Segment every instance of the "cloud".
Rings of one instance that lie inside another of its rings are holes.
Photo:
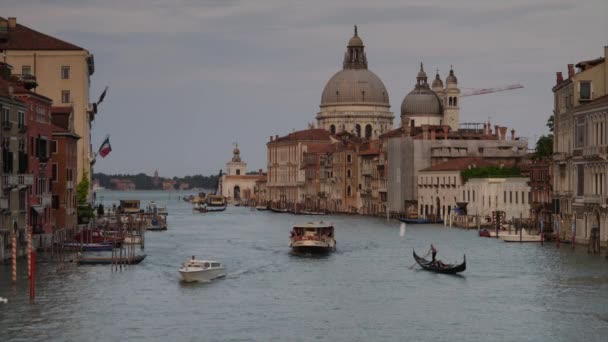
[[[214,173],[229,159],[233,141],[239,141],[243,157],[252,169],[265,168],[267,136],[304,128],[315,118],[325,82],[340,68],[346,43],[352,34],[352,25],[357,24],[365,44],[371,70],[380,76],[387,87],[398,124],[401,100],[412,89],[420,61],[424,62],[428,75],[439,69],[443,78],[453,64],[461,87],[478,88],[523,83],[524,89],[462,99],[461,121],[485,121],[489,116],[498,124],[516,128],[518,134],[532,139],[546,132],[545,122],[552,110],[552,87],[556,71],[565,70],[565,64],[601,55],[606,44],[608,3],[603,0],[521,0],[507,1],[468,0],[452,1],[428,0],[405,1],[401,0],[269,1],[226,0],[218,1],[153,0],[59,1],[5,0],[0,7],[3,16],[17,16],[20,23],[85,47],[95,54],[96,72],[92,79],[93,94],[99,94],[105,85],[110,85],[111,91],[94,124],[94,140],[100,142],[106,133],[112,134],[113,154],[96,165],[97,170],[112,172],[160,170],[162,174]]]

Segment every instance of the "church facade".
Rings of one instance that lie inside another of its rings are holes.
[[[247,174],[247,164],[240,158],[240,151],[237,144],[234,149],[232,158],[226,165],[226,174],[221,175],[219,192],[231,203],[246,203],[256,199],[254,190],[257,182],[266,179],[266,175],[260,169],[257,173],[251,174]]]

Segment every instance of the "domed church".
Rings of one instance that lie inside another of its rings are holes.
[[[317,125],[333,134],[345,131],[352,133],[360,137],[370,139],[376,139],[383,133],[392,129],[394,115],[390,110],[389,96],[386,88],[380,78],[369,69],[362,39],[358,35],[356,25],[354,35],[348,43],[343,63],[343,69],[331,77],[323,90],[320,107],[320,111],[317,115]]]
[[[457,80],[452,67],[446,81],[446,88],[439,75],[438,70],[431,88],[427,82],[427,75],[421,62],[414,89],[404,97],[401,107],[401,117],[402,125],[412,125],[416,126],[429,125],[448,125],[453,132],[459,129],[459,109],[460,91],[457,84]]]

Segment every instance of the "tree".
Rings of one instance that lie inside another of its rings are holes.
[[[78,183],[77,188],[77,203],[80,204],[86,204],[90,185],[89,180],[88,173],[85,171],[83,174],[81,181]]]
[[[551,156],[553,153],[553,135],[551,134],[549,135],[544,135],[539,138],[536,144],[536,150],[535,154],[538,159]]]

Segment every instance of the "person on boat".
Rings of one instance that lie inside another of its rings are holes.
[[[429,253],[430,252],[432,256],[432,261],[433,263],[436,262],[436,257],[437,251],[433,244],[430,245],[430,249]]]

